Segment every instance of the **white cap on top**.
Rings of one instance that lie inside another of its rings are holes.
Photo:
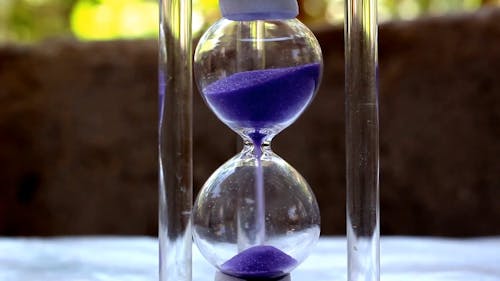
[[[298,7],[297,0],[219,0],[219,4],[222,15],[224,17],[231,20],[241,21],[260,20],[287,19],[295,18],[298,14]]]

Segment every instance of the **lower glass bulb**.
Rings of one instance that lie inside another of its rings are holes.
[[[270,146],[256,147],[247,144],[242,152],[231,159],[214,172],[205,184],[199,194],[193,208],[193,231],[194,241],[206,259],[224,273],[241,278],[276,278],[288,273],[306,258],[319,237],[320,231],[320,217],[317,202],[306,181],[295,169],[271,151]]]

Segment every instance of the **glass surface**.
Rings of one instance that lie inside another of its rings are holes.
[[[161,0],[160,4],[159,69],[159,170],[159,269],[160,281],[192,281],[191,265],[192,236],[190,219],[192,204],[192,74],[191,11],[191,0]]]
[[[348,259],[348,281],[376,281],[380,279],[379,262],[379,135],[377,73],[378,66],[377,47],[377,5],[376,0],[346,0],[345,40],[346,74],[345,82],[346,98],[346,180],[347,188],[346,197]]]
[[[321,49],[313,34],[299,20],[247,21],[234,21],[222,19],[210,28],[200,40],[195,53],[195,79],[205,101],[221,121],[241,136],[245,144],[243,150],[216,170],[207,181],[198,195],[193,208],[193,233],[194,241],[205,258],[222,272],[235,277],[246,278],[275,278],[284,276],[304,260],[320,236],[320,219],[319,210],[315,197],[305,179],[292,167],[272,151],[270,146],[272,138],[296,120],[310,103],[316,92],[321,77],[322,67]]]

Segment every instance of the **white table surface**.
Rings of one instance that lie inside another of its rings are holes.
[[[158,248],[156,239],[145,237],[66,237],[45,239],[0,238],[0,281],[132,281],[157,280]],[[410,237],[383,237],[381,244],[381,281],[388,281],[500,281],[500,237],[464,239],[421,238]],[[346,281],[346,246],[344,237],[322,237],[309,258],[292,273],[292,281]],[[193,246],[193,281],[212,281],[215,271],[200,255]]]

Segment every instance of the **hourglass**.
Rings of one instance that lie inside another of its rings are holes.
[[[225,163],[212,174],[202,188],[193,206],[192,219],[194,241],[205,259],[226,275],[246,279],[270,279],[285,276],[305,259],[318,239],[320,232],[320,215],[316,199],[305,179],[290,165],[271,150],[271,140],[280,132],[295,121],[310,103],[316,93],[322,73],[322,59],[320,47],[314,36],[296,17],[298,9],[296,0],[219,0],[223,17],[207,30],[200,40],[195,53],[194,71],[196,83],[206,103],[222,122],[243,138],[244,146],[241,152]]]

